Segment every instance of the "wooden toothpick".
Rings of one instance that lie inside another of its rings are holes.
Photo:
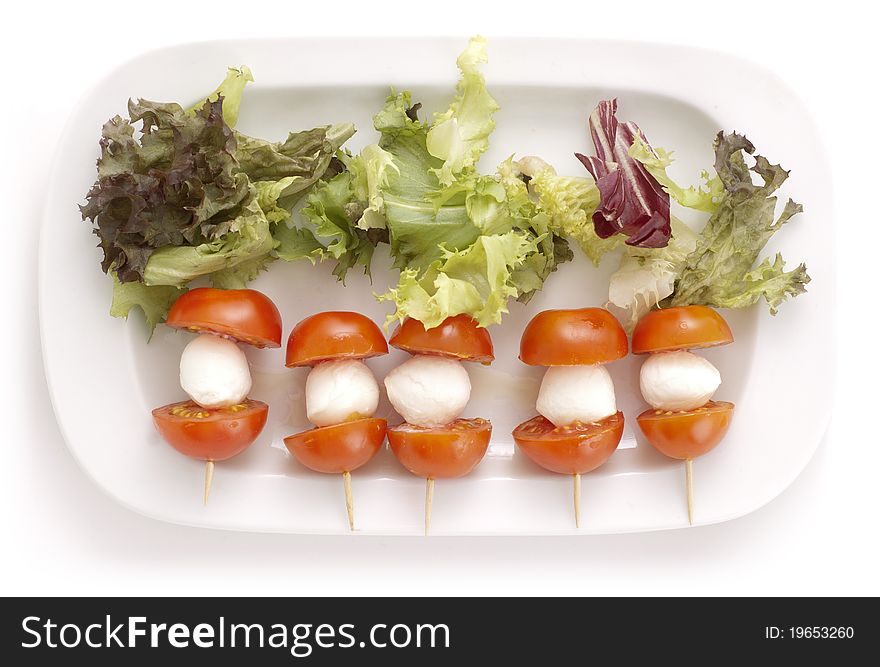
[[[576,527],[580,528],[581,504],[581,473],[574,473],[573,478],[573,489],[574,507]]]
[[[205,468],[204,487],[204,494],[203,499],[204,505],[207,505],[210,493],[212,483],[214,468],[214,462],[211,460],[207,460]]]
[[[353,499],[351,481],[351,473],[347,471],[342,472],[343,478],[345,494],[345,500],[350,530],[354,531],[354,516]]]

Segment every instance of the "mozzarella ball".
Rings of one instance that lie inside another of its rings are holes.
[[[581,366],[560,366],[548,368],[544,376],[539,392],[536,405],[538,412],[558,427],[566,426],[576,422],[594,422],[615,414],[617,410],[613,382],[606,368],[600,365],[585,365]]]
[[[392,370],[386,377],[384,382],[389,400],[395,409],[409,424],[426,427],[433,427],[445,425],[457,418],[469,400],[471,389],[470,379],[467,372],[459,361],[439,356],[417,355]]]
[[[644,399],[655,409],[684,411],[697,408],[709,401],[721,383],[720,373],[708,360],[686,351],[670,352],[651,354],[642,367],[640,373],[640,387]]]
[[[234,405],[243,402],[252,386],[252,381],[247,359],[243,351],[231,340],[208,334],[203,334],[195,338],[185,348],[180,359],[180,384],[184,391],[200,406],[210,408]]]
[[[350,359],[321,362],[309,372],[305,387],[306,409],[308,419],[317,426],[327,426],[372,416],[377,409],[380,390],[373,374],[363,361]]]

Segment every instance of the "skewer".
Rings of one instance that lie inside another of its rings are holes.
[[[354,516],[353,499],[351,481],[351,473],[347,471],[342,472],[343,478],[345,494],[345,500],[350,530],[354,531]]]
[[[203,499],[204,505],[207,505],[210,493],[213,478],[214,466],[214,462],[211,460],[207,460],[205,468],[204,487],[204,495]]]
[[[434,479],[428,477],[426,481],[425,516],[425,535],[428,535],[430,525],[432,510],[434,487]]]
[[[574,507],[576,527],[580,528],[581,502],[581,473],[573,473],[573,487]]]
[[[685,460],[686,480],[686,490],[687,504],[689,524],[693,526],[694,512],[693,475],[693,460],[689,458]]]

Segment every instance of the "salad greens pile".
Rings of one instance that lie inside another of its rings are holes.
[[[135,305],[143,309],[151,330],[192,280],[203,278],[220,288],[241,288],[275,260],[335,261],[334,273],[342,282],[355,266],[368,275],[377,245],[386,245],[400,279],[376,297],[396,307],[388,322],[412,317],[433,328],[449,316],[468,314],[482,327],[500,322],[511,298],[526,303],[562,263],[573,260],[572,242],[597,266],[607,254],[619,254],[619,266],[610,279],[608,305],[630,327],[653,307],[700,304],[724,308],[748,307],[764,298],[773,314],[784,300],[804,292],[809,279],[803,264],[788,272],[780,255],[756,264],[768,239],[802,209],[790,200],[776,218],[777,191],[789,173],[758,155],[745,136],[719,133],[715,141],[714,175],[704,170],[700,187],[681,187],[666,174],[673,155],[651,145],[636,123],[617,121],[617,100],[602,100],[588,119],[596,156],[574,153],[590,173],[564,177],[538,156],[504,160],[490,175],[476,168],[488,146],[499,105],[487,89],[481,66],[487,60],[485,40],[477,36],[457,59],[460,77],[448,107],[423,120],[411,92],[392,92],[372,120],[379,139],[356,154],[340,148],[356,131],[351,124],[330,125],[290,134],[285,141],[272,143],[234,130],[245,85],[253,79],[248,68],[234,69],[211,95],[189,109],[173,103],[129,101],[128,118],[114,117],[103,126],[97,179],[80,211],[92,223],[104,254],[102,267],[115,281],[111,314],[125,317]],[[695,232],[673,215],[671,203],[710,214],[703,230]]]
[[[339,155],[347,170],[319,184],[308,196],[302,212],[308,222],[303,228],[280,229],[278,255],[285,259],[336,260],[335,274],[342,279],[349,268],[360,265],[368,272],[375,244],[386,242],[400,276],[399,283],[377,298],[393,302],[397,310],[389,319],[415,318],[432,328],[450,316],[468,313],[483,327],[500,322],[510,297],[526,302],[561,262],[573,259],[555,216],[546,212],[540,202],[533,201],[512,159],[501,165],[495,175],[481,175],[475,166],[487,147],[498,105],[489,93],[479,66],[486,61],[485,39],[475,38],[457,60],[461,75],[454,98],[446,110],[434,114],[431,122],[419,120],[420,103],[413,103],[411,92],[392,93],[372,121],[381,138],[357,155]],[[565,189],[555,176],[547,176],[548,188]],[[545,199],[563,196],[556,192]]]
[[[699,187],[681,188],[668,177],[665,170],[671,163],[671,155],[662,149],[655,151],[637,136],[629,151],[680,205],[712,214],[698,235],[673,217],[671,239],[666,248],[646,250],[626,247],[619,267],[610,279],[609,302],[630,327],[654,306],[705,305],[718,308],[739,308],[751,306],[764,298],[773,315],[784,300],[805,292],[810,278],[803,263],[787,272],[781,254],[755,265],[761,252],[773,234],[803,209],[789,198],[778,218],[775,213],[777,204],[775,193],[788,177],[788,172],[755,153],[755,147],[741,134],[720,132],[715,139],[715,175],[710,177],[708,170],[702,173],[704,184]],[[746,155],[753,156],[754,166],[747,165]],[[761,184],[753,183],[753,173]]]
[[[274,143],[242,135],[234,130],[245,84],[253,79],[248,68],[230,69],[226,78],[205,101],[187,109],[175,103],[159,103],[142,100],[128,102],[128,119],[115,116],[103,128],[97,178],[81,208],[82,217],[91,221],[104,254],[101,268],[114,277],[114,296],[110,314],[126,317],[134,305],[142,307],[151,330],[191,281],[206,276],[214,286],[228,288],[243,287],[274,259],[273,227],[290,217],[290,207],[330,168],[337,149],[355,132],[351,124],[328,126],[291,134],[285,141]],[[142,123],[136,138],[134,124]]]

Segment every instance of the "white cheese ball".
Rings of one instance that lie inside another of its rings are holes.
[[[456,419],[465,407],[470,398],[471,386],[468,373],[459,361],[439,356],[417,355],[392,370],[385,378],[384,382],[389,400],[395,409],[409,424],[426,427],[433,427],[445,425]]]
[[[372,416],[377,409],[379,397],[379,387],[373,374],[363,361],[353,359],[341,359],[319,363],[308,373],[305,390],[307,418],[318,427],[327,426]]]
[[[243,402],[252,386],[252,381],[247,359],[243,351],[233,341],[210,334],[202,334],[195,338],[185,348],[180,359],[180,384],[184,391],[200,406],[210,408],[234,405]]]
[[[642,367],[640,373],[640,388],[644,398],[654,409],[686,411],[700,407],[709,401],[721,383],[720,373],[708,360],[686,351],[668,352],[651,354]]]
[[[566,426],[576,422],[595,422],[615,414],[617,410],[613,382],[606,368],[600,365],[549,367],[544,376],[539,392],[536,404],[538,412],[558,427]]]

